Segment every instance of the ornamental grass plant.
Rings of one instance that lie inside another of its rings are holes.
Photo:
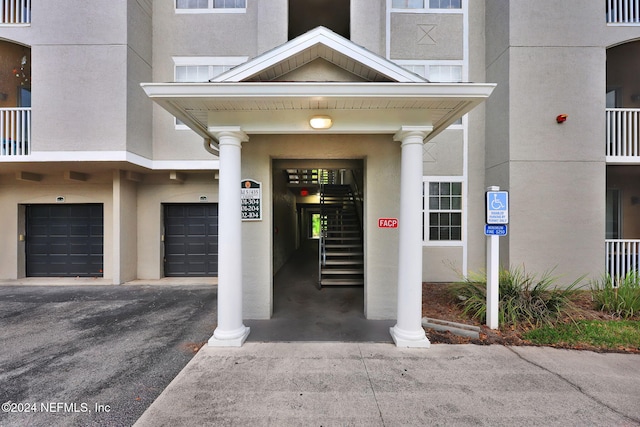
[[[598,281],[592,283],[591,289],[592,297],[596,309],[600,310],[620,318],[627,319],[640,316],[640,273],[634,270],[621,277],[612,277],[608,274]]]
[[[527,329],[552,324],[563,311],[571,307],[573,297],[579,288],[582,277],[567,286],[559,286],[558,278],[551,275],[552,270],[539,276],[526,272],[523,266],[507,270],[502,268],[499,273],[499,323],[503,327],[523,328]],[[455,296],[463,309],[463,313],[481,322],[486,322],[486,274],[472,273],[454,288]]]

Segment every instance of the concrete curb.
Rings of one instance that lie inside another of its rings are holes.
[[[481,330],[480,327],[436,319],[428,318],[422,318],[422,326],[428,328],[443,332],[450,332],[455,335],[477,339],[479,338],[479,334]]]

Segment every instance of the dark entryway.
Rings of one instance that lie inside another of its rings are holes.
[[[53,205],[44,204],[25,206],[26,218],[26,276],[31,277],[103,277],[103,204],[59,204]]]
[[[165,277],[196,277],[217,276],[218,272],[218,204],[212,204],[202,203],[200,204],[164,204],[164,223],[165,227],[164,240],[165,255],[164,261]]]

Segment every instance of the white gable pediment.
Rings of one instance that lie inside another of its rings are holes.
[[[426,82],[425,79],[384,58],[377,55],[324,27],[318,27],[225,73],[211,80],[211,82],[254,82],[277,81],[326,81],[333,76],[338,81],[397,82]],[[327,63],[333,66],[328,68]]]
[[[271,81],[286,82],[366,82],[365,78],[338,66],[333,63],[322,58],[318,58],[293,70],[276,78]]]

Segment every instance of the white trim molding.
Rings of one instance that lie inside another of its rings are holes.
[[[124,151],[34,151],[27,156],[4,157],[0,160],[0,164],[7,163],[20,163],[24,164],[33,163],[74,162],[99,162],[103,163],[116,162],[125,162],[151,170],[219,170],[219,160],[152,160],[130,152]]]

